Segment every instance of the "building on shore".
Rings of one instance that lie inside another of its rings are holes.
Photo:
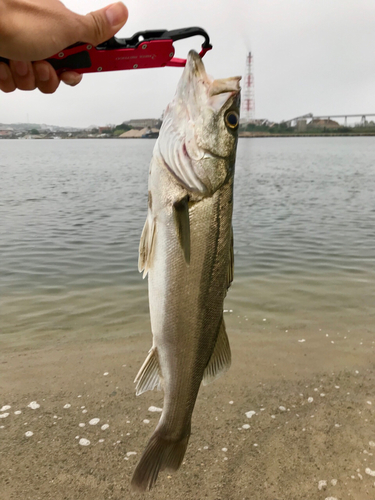
[[[308,122],[307,129],[336,129],[340,127],[339,123],[331,119],[327,119],[315,118],[317,119],[312,119],[309,123]],[[297,123],[298,125],[298,120]]]
[[[14,133],[14,129],[11,127],[4,126],[0,126],[0,138],[4,138],[11,137]]]
[[[151,129],[153,128],[160,129],[162,122],[162,120],[158,119],[134,119],[126,121],[122,123],[133,129],[140,130],[145,128],[149,128]]]
[[[243,120],[241,117],[240,122],[241,127],[254,126],[267,126],[269,127],[274,125],[275,123],[266,119],[253,119],[247,120],[244,118]]]
[[[146,127],[144,128],[139,130],[135,129],[132,129],[124,133],[119,136],[121,138],[157,138],[159,134],[159,129],[157,128],[152,128]]]
[[[305,119],[300,119],[296,121],[296,131],[301,132],[305,132],[307,128],[307,120]]]

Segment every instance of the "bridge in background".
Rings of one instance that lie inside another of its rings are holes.
[[[288,120],[282,122],[290,126],[294,123],[296,123],[301,120],[306,120],[310,119],[312,120],[340,118],[345,118],[345,126],[347,126],[347,118],[360,118],[360,124],[364,126],[367,122],[367,117],[375,117],[375,113],[355,114],[330,115],[314,115],[311,113],[310,113]]]

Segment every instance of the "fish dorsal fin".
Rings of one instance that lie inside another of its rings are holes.
[[[189,197],[188,195],[173,204],[174,210],[174,214],[178,235],[180,244],[187,264],[191,263],[190,262],[190,232],[189,209],[188,203],[189,201]]]
[[[143,278],[145,278],[151,266],[155,240],[156,229],[156,225],[155,218],[150,221],[150,217],[148,216],[145,223],[142,233],[139,248],[139,255],[138,266],[139,272],[143,272]]]
[[[227,274],[227,290],[230,287],[233,280],[234,274],[234,247],[233,230],[233,226],[231,229],[231,239],[229,256],[229,260]]]
[[[229,369],[231,362],[231,354],[229,342],[225,327],[224,319],[222,318],[218,336],[216,342],[213,352],[204,372],[203,377],[203,385],[207,385],[223,374],[223,373]]]
[[[136,386],[136,394],[137,396],[147,391],[152,390],[157,386],[160,391],[161,387],[161,383],[159,364],[156,347],[153,347],[150,351],[139,371],[134,381],[137,385]]]

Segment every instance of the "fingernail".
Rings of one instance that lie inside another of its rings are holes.
[[[81,82],[82,78],[82,75],[63,74],[63,78],[62,79],[64,83],[68,85],[73,87],[77,85]]]
[[[43,82],[45,82],[49,80],[50,76],[49,68],[46,64],[42,63],[39,63],[41,64],[35,65],[36,72],[39,80]]]
[[[28,73],[28,65],[26,62],[22,61],[16,61],[15,60],[14,65],[15,70],[18,75],[23,77],[27,75]]]
[[[0,64],[0,80],[2,81],[6,81],[8,78],[8,72],[5,66],[5,64]]]
[[[110,5],[105,12],[108,21],[111,26],[114,27],[119,25],[126,21],[127,17],[127,10],[124,4],[120,2]]]

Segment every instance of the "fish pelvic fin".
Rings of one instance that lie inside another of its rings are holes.
[[[156,346],[150,350],[134,381],[137,385],[136,386],[136,394],[137,396],[147,391],[152,390],[157,386],[160,391],[161,387],[161,383],[160,370],[157,352]]]
[[[222,318],[218,336],[213,352],[209,361],[205,369],[203,376],[203,385],[207,385],[212,382],[221,375],[228,370],[231,364],[231,352],[228,338],[225,326],[224,319]]]
[[[153,251],[155,246],[156,224],[155,218],[152,218],[148,216],[145,223],[142,233],[139,248],[139,253],[138,268],[139,272],[143,272],[143,278],[145,278],[152,264]]]
[[[182,249],[184,255],[185,261],[188,265],[190,262],[190,231],[189,208],[188,204],[189,200],[189,196],[188,195],[173,204],[174,212],[174,216],[178,234],[180,245]]]
[[[134,472],[131,482],[132,487],[136,490],[141,491],[150,490],[154,485],[157,479],[159,472],[168,469],[174,471],[178,470],[184,458],[190,435],[190,424],[189,422],[188,432],[179,440],[169,438],[161,434],[157,429],[150,439]]]

